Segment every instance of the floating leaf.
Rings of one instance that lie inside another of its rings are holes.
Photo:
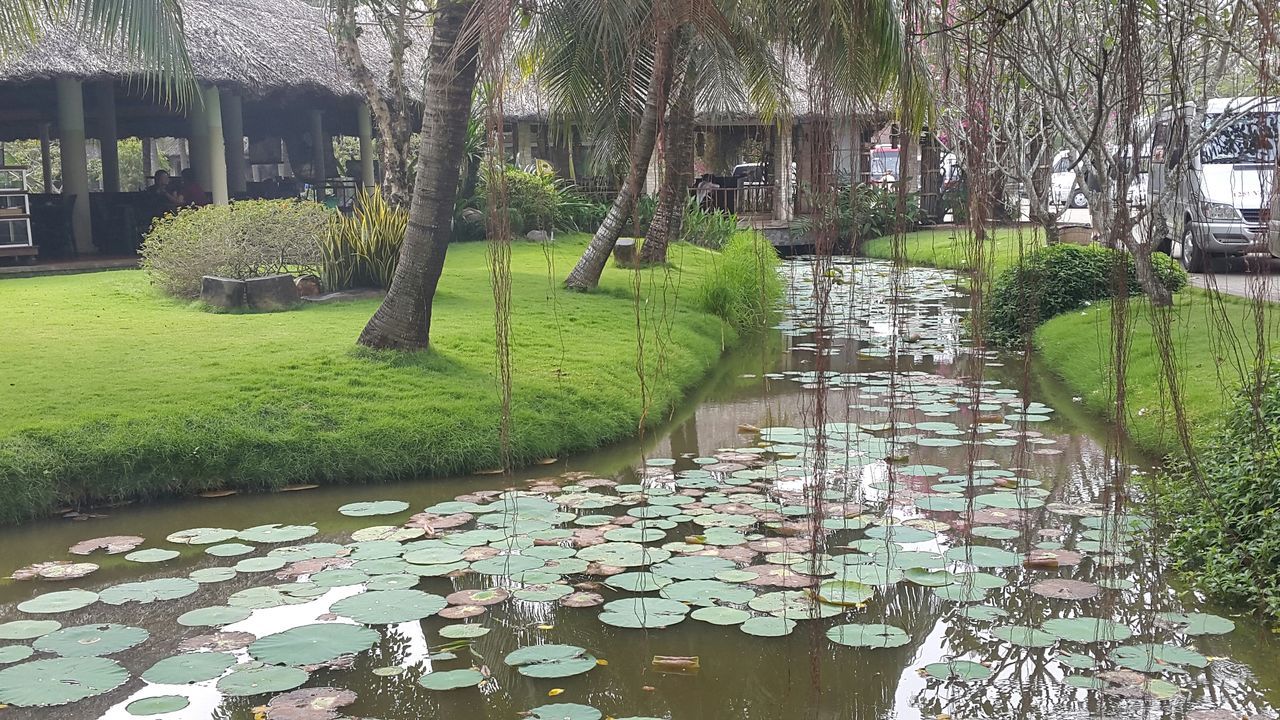
[[[313,536],[318,532],[318,528],[308,525],[294,525],[266,524],[245,529],[239,532],[237,537],[247,542],[276,543],[294,542]]]
[[[966,562],[980,568],[1014,567],[1021,564],[1021,557],[1015,553],[992,547],[971,545],[953,547],[945,553],[945,558],[959,562]]]
[[[17,620],[0,624],[0,640],[31,640],[48,634],[57,630],[62,626],[60,622],[52,620]]]
[[[1173,627],[1179,631],[1189,635],[1225,634],[1232,632],[1235,628],[1235,622],[1217,615],[1201,613],[1162,613],[1156,617],[1165,624]]]
[[[958,680],[962,681],[981,680],[991,677],[991,670],[977,662],[966,660],[953,660],[948,662],[939,662],[926,665],[924,669],[928,675],[943,680]]]
[[[25,645],[12,645],[10,646],[0,647],[0,664],[9,664],[25,660],[31,656],[34,652],[33,648]]]
[[[817,596],[820,602],[841,607],[854,606],[865,602],[875,595],[874,587],[859,582],[848,580],[827,580],[818,585]]]
[[[232,557],[246,554],[256,551],[256,547],[240,543],[224,543],[207,547],[204,552],[209,555],[216,557]]]
[[[147,548],[149,549],[139,550],[125,555],[125,559],[129,561],[141,563],[151,563],[164,562],[178,557],[181,554],[175,550],[159,548]]]
[[[309,673],[301,668],[267,665],[238,669],[223,677],[216,684],[217,689],[227,696],[240,697],[287,691],[295,688],[308,681]]]
[[[42,594],[36,597],[18,604],[17,609],[23,612],[35,614],[48,614],[66,612],[77,610],[92,604],[99,599],[99,595],[93,592],[76,589]]]
[[[184,709],[189,706],[190,702],[189,698],[179,695],[159,695],[132,701],[124,708],[130,715],[141,716],[152,715],[176,712]]]
[[[741,609],[724,607],[703,607],[693,610],[690,614],[691,618],[712,624],[724,626],[741,624],[751,618],[751,613]]]
[[[465,624],[459,624],[447,625],[443,627],[438,631],[441,636],[448,639],[474,639],[485,635],[490,632],[490,628],[484,626],[476,623],[467,623]]]
[[[166,541],[178,544],[201,545],[209,545],[224,542],[233,538],[237,535],[237,531],[223,528],[193,528],[176,532],[167,536]]]
[[[435,671],[421,676],[418,682],[424,688],[437,691],[444,691],[477,686],[485,681],[486,677],[479,671],[474,669],[461,669],[463,670]]]
[[[1074,642],[1086,643],[1120,641],[1126,640],[1132,636],[1132,631],[1125,625],[1113,621],[1089,617],[1077,617],[1075,618],[1059,618],[1046,621],[1042,627],[1045,631],[1061,639]]]
[[[1100,589],[1097,584],[1083,581],[1067,579],[1049,579],[1036,582],[1030,588],[1033,593],[1049,598],[1067,600],[1081,600],[1090,599],[1098,595]]]
[[[341,655],[357,653],[368,649],[378,642],[380,635],[375,630],[357,625],[338,623],[316,623],[293,628],[260,638],[248,647],[250,655],[263,662],[286,665],[305,665],[325,663]]]
[[[882,624],[845,624],[832,627],[826,633],[828,638],[833,642],[851,647],[880,648],[898,647],[907,644],[910,638],[904,630],[894,626]]]
[[[1146,644],[1137,645],[1120,647],[1109,654],[1110,659],[1118,665],[1141,672],[1156,672],[1167,671],[1175,673],[1185,672],[1177,665],[1186,665],[1201,669],[1209,664],[1206,657],[1192,650],[1172,645]]]
[[[1024,647],[1046,647],[1055,643],[1059,637],[1053,634],[1037,628],[1021,625],[1009,625],[996,627],[989,629],[992,635],[1011,644]]]
[[[159,660],[141,675],[149,683],[178,685],[202,682],[218,678],[229,668],[237,663],[236,656],[228,652],[188,652]]]
[[[596,658],[580,647],[560,644],[545,644],[524,647],[510,653],[503,659],[506,664],[515,668],[523,675],[536,678],[559,678],[582,674],[596,667]]]
[[[627,598],[606,603],[599,618],[601,622],[615,627],[632,628],[664,628],[684,620],[690,609],[681,602],[660,598]]]
[[[529,711],[528,720],[601,720],[603,714],[598,710],[590,706],[572,703],[561,703],[540,706]]]
[[[29,662],[0,670],[0,703],[23,707],[63,705],[107,692],[120,686],[129,679],[129,672],[116,661],[99,657],[63,657]]]
[[[366,501],[350,503],[342,506],[337,510],[343,515],[353,517],[364,517],[396,514],[409,509],[409,503],[396,500],[385,500],[383,501]]]
[[[145,538],[137,536],[108,536],[81,541],[70,547],[69,552],[78,555],[88,555],[99,550],[104,551],[108,554],[118,554],[128,552],[145,542]]]
[[[242,621],[248,618],[253,613],[247,608],[228,606],[212,606],[188,611],[177,618],[177,624],[189,627],[196,627],[203,626],[218,627]]]
[[[707,607],[720,603],[731,604],[744,604],[756,596],[752,589],[715,580],[685,580],[663,587],[659,593],[662,597],[692,605]]]
[[[447,603],[443,597],[411,589],[370,591],[342,599],[334,603],[329,610],[334,613],[361,623],[376,625],[383,625],[414,621],[433,615],[446,607]]]
[[[793,619],[770,616],[758,616],[749,618],[741,624],[740,629],[747,634],[760,637],[776,637],[788,635],[794,630],[796,623]]]
[[[33,645],[36,650],[53,653],[66,657],[83,657],[109,655],[135,646],[147,640],[150,635],[146,629],[111,623],[94,625],[86,625],[64,628],[37,639]]]
[[[337,720],[338,709],[351,704],[357,699],[356,693],[350,690],[330,687],[319,687],[294,690],[274,697],[268,704],[266,714],[268,720]]]
[[[132,602],[147,604],[157,601],[178,599],[192,594],[199,589],[199,584],[188,578],[160,578],[152,580],[119,584],[105,589],[100,594],[99,598],[102,602],[112,605],[121,605]]]

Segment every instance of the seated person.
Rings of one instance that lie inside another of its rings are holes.
[[[200,185],[193,168],[186,168],[181,172],[182,183],[179,191],[183,204],[190,205],[201,206],[209,204],[206,190]]]
[[[147,188],[147,192],[151,193],[162,202],[158,203],[164,205],[168,208],[174,208],[182,205],[182,196],[176,191],[171,182],[169,172],[162,170],[157,170],[153,178],[153,184]]]

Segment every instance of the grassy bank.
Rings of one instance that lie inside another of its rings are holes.
[[[497,466],[499,403],[494,357],[493,304],[483,243],[451,247],[434,309],[433,351],[412,356],[359,352],[353,341],[378,304],[372,300],[313,306],[278,314],[211,314],[161,297],[138,271],[0,281],[0,304],[7,310],[2,351],[6,380],[0,391],[0,523],[45,513],[59,505],[189,493],[213,488],[268,489],[299,482],[362,482],[452,474]],[[635,434],[642,410],[637,373],[637,316],[632,273],[609,267],[596,294],[562,292],[559,282],[585,246],[585,236],[561,238],[549,254],[538,244],[518,244],[513,251],[511,281],[514,378],[514,457],[520,463],[597,447]],[[719,272],[719,254],[678,245],[669,270],[645,271],[642,304],[647,334],[644,354],[653,421],[706,373],[737,334],[727,322],[694,306],[703,277]],[[671,333],[661,344],[655,332]]]
[[[1170,325],[1179,382],[1194,439],[1211,433],[1237,386],[1251,369],[1258,332],[1253,308],[1247,301],[1227,295],[1217,299],[1202,291],[1185,290],[1176,295]],[[1034,340],[1044,363],[1068,385],[1090,411],[1113,417],[1112,305],[1105,301],[1085,309],[1060,315],[1041,325]],[[1126,414],[1133,439],[1140,448],[1157,455],[1180,452],[1173,411],[1162,375],[1162,359],[1156,340],[1152,308],[1144,298],[1130,302],[1128,326],[1131,332],[1128,357]],[[1267,305],[1263,333],[1274,338],[1280,324],[1280,307]]]
[[[947,226],[905,234],[902,238],[902,256],[908,264],[929,266],[954,270],[971,271],[975,269],[974,244],[965,226]],[[1032,225],[1018,228],[998,228],[990,230],[984,251],[989,276],[993,277],[1016,262],[1019,256],[1043,245],[1043,238]],[[893,237],[882,237],[865,242],[860,253],[868,258],[893,259]]]

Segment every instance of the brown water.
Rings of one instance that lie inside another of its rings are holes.
[[[1008,583],[989,591],[981,603],[942,599],[932,590],[904,580],[877,588],[871,600],[836,617],[803,620],[785,637],[760,637],[690,618],[664,629],[626,629],[600,623],[601,607],[565,608],[554,602],[506,601],[473,620],[492,629],[453,658],[431,657],[446,643],[437,630],[460,621],[437,618],[380,627],[382,640],[345,669],[316,669],[304,687],[345,687],[359,694],[345,716],[387,718],[514,718],[522,711],[556,702],[595,706],[606,718],[649,717],[677,720],[802,717],[825,718],[1160,718],[1274,717],[1280,698],[1280,643],[1267,629],[1243,617],[1229,634],[1188,637],[1155,623],[1155,612],[1196,610],[1227,615],[1171,583],[1158,558],[1158,537],[1143,531],[1127,541],[1128,564],[1104,562],[1079,518],[1036,507],[1004,526],[1017,532],[1010,540],[973,538],[972,543],[1022,553],[1045,541],[1087,551],[1078,565],[1055,569],[985,568]],[[1109,475],[1105,428],[1085,416],[1057,384],[1015,355],[980,357],[968,350],[964,334],[967,302],[947,273],[914,269],[899,279],[905,300],[895,303],[887,264],[842,264],[829,317],[827,423],[865,423],[861,437],[896,438],[906,458],[890,465],[841,448],[836,462],[827,453],[829,500],[863,505],[875,524],[932,518],[952,525],[904,550],[939,553],[966,542],[959,513],[923,511],[913,503],[943,479],[902,472],[904,465],[934,465],[953,476],[974,469],[1013,468],[1051,503],[1086,503],[1103,497]],[[71,586],[97,591],[121,582],[186,575],[197,568],[228,566],[279,547],[264,545],[250,555],[219,559],[163,539],[172,532],[197,527],[245,528],[268,523],[315,524],[321,532],[301,542],[347,542],[357,528],[404,523],[410,514],[459,495],[553,479],[562,485],[589,477],[670,488],[670,471],[693,478],[719,451],[756,448],[759,437],[742,426],[808,428],[814,423],[816,346],[807,264],[791,261],[792,306],[779,331],[725,357],[711,378],[665,425],[645,439],[501,478],[491,476],[161,503],[116,508],[89,522],[46,522],[0,532],[5,573],[32,562],[70,558],[65,548],[86,538],[122,534],[146,536],[145,546],[181,549],[181,557],[152,566],[97,554],[100,571],[77,581],[0,581],[0,622],[36,617],[16,610],[17,602]],[[179,626],[175,618],[247,588],[282,583],[269,572],[247,572],[175,600],[114,606],[99,602],[73,612],[45,615],[67,626],[113,622],[150,630],[146,643],[110,656],[128,668],[132,679],[110,692],[59,707],[0,709],[0,718],[127,718],[126,704],[144,696],[187,695],[189,707],[153,718],[250,718],[272,695],[225,698],[211,681],[182,686],[150,685],[137,677],[187,638],[209,630]],[[1159,700],[1067,686],[1063,676],[1093,673],[1067,667],[1058,656],[1067,651],[1095,658],[1101,671],[1112,667],[1108,652],[1142,641],[1192,648],[1207,658],[1207,667],[1149,674],[1178,686],[1172,699]],[[938,388],[964,387],[981,370],[989,385],[1051,408],[1048,421],[1015,422],[979,436],[998,443],[971,445],[966,435],[913,428],[874,430],[891,416],[905,423],[935,422],[964,428],[976,418],[970,409],[948,410]],[[1045,619],[1075,615],[1113,619],[1133,629],[1131,641],[1023,647],[1001,640],[990,629],[1009,624],[1040,626]],[[542,643],[574,644],[607,662],[584,674],[560,679],[525,678],[502,661],[513,649]],[[335,600],[363,591],[360,584],[334,588],[306,603],[254,610],[248,619],[223,628],[262,636],[316,621]],[[763,480],[791,508],[813,483],[811,448],[782,448]],[[904,630],[909,640],[899,647],[860,650],[828,641],[827,629],[842,623],[886,623]],[[1028,590],[1033,583],[1051,576],[1115,584],[1088,601],[1049,600]],[[473,667],[492,675],[481,687],[431,692],[416,682],[424,673]],[[922,674],[925,665],[955,658],[983,662],[992,673],[989,679],[947,682]],[[455,578],[423,577],[417,588],[438,595],[496,584],[519,588],[510,578],[468,574]],[[407,500],[411,510],[389,516],[346,518],[336,508],[356,500]],[[697,674],[662,674],[650,667],[654,656],[698,656]],[[863,532],[846,530],[827,534],[824,551],[839,557]],[[961,611],[980,603],[1008,613],[994,622],[969,619]],[[705,531],[683,520],[652,548]],[[606,602],[637,595],[602,587]],[[917,444],[916,439],[960,437],[959,443]],[[371,670],[390,665],[407,670],[385,678]],[[733,472],[702,471],[722,484]],[[896,338],[897,363],[887,358],[890,338]],[[1040,529],[1062,529],[1062,536],[1037,534]],[[570,575],[569,583],[604,579]],[[578,514],[622,512],[616,507]]]

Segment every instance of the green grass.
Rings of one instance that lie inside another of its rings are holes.
[[[356,350],[354,340],[378,304],[372,300],[317,306],[276,314],[213,314],[160,297],[140,270],[0,281],[0,306],[5,307],[0,425],[0,522],[11,522],[49,512],[64,503],[92,503],[189,493],[211,488],[268,489],[299,482],[363,482],[457,474],[498,465],[499,392],[494,358],[493,307],[484,243],[452,246],[435,304],[432,351],[405,356]],[[559,239],[549,259],[540,245],[518,244],[512,258],[513,454],[518,464],[593,448],[634,435],[643,412],[636,367],[637,326],[632,273],[609,267],[598,292],[578,295],[560,290],[560,282],[586,243],[585,235]],[[714,253],[682,244],[671,249],[672,267],[644,272],[645,360],[651,406],[646,417],[654,422],[709,370],[738,334],[721,319],[693,307],[697,286],[719,261]],[[659,345],[666,350],[659,374]]]
[[[975,268],[974,244],[968,228],[959,225],[923,230],[905,234],[902,238],[902,254],[905,263],[972,272]],[[1020,255],[1044,244],[1042,235],[1036,232],[1036,228],[1030,225],[1016,228],[997,228],[990,230],[984,255],[988,277],[993,278],[1016,262]],[[882,237],[865,242],[860,253],[869,258],[893,259],[893,237]]]
[[[1172,311],[1171,336],[1179,383],[1193,441],[1201,441],[1214,430],[1234,391],[1252,370],[1257,331],[1253,306],[1246,300],[1229,296],[1216,299],[1204,291],[1186,290],[1177,294]],[[1114,375],[1111,302],[1102,302],[1080,311],[1070,312],[1053,318],[1039,328],[1034,339],[1041,358],[1053,373],[1059,376],[1088,409],[1107,418],[1114,418]],[[1131,335],[1126,372],[1127,418],[1132,440],[1141,449],[1157,455],[1181,453],[1172,403],[1163,376],[1161,356],[1156,340],[1151,305],[1144,299],[1133,299],[1129,311]],[[1280,325],[1280,306],[1265,306],[1263,336],[1275,337]]]

